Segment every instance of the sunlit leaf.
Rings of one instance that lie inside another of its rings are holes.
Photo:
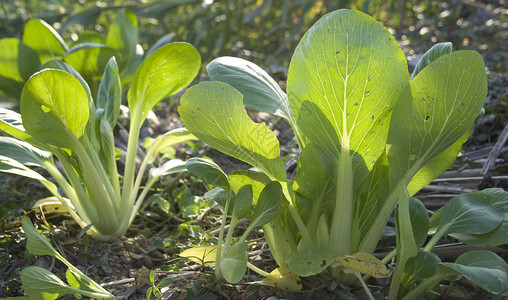
[[[24,83],[33,73],[37,71],[40,63],[37,53],[27,45],[15,38],[5,38],[0,40],[0,89],[8,95],[14,98],[19,98]]]
[[[61,37],[51,26],[41,19],[33,19],[28,21],[23,32],[23,42],[37,52],[42,63],[49,59],[57,57],[62,57],[68,49],[66,44]]]
[[[38,140],[42,142],[54,145],[58,147],[69,147],[69,137],[72,133],[78,139],[84,132],[89,115],[89,105],[87,96],[85,91],[78,79],[71,75],[65,72],[57,70],[44,70],[32,76],[25,86],[22,93],[20,106],[24,126],[28,133]]]
[[[189,259],[189,260],[202,265],[214,266],[216,257],[217,246],[208,245],[206,246],[198,246],[191,248],[185,250],[180,253],[179,256]]]
[[[106,119],[107,119],[111,127],[114,128],[117,122],[120,111],[122,92],[119,71],[114,57],[112,57],[107,64],[99,86],[96,102],[97,109],[102,109]]]
[[[137,71],[131,84],[128,94],[128,101],[131,112],[139,109],[142,113],[142,119],[146,118],[150,110],[160,101],[169,96],[174,94],[189,85],[196,76],[200,68],[201,64],[200,55],[194,47],[186,43],[171,43],[160,48],[154,52],[146,59],[143,62]]]
[[[244,161],[260,169],[273,178],[281,180],[285,179],[285,170],[280,155],[279,144],[275,135],[265,125],[253,122],[248,116],[243,106],[242,95],[228,84],[217,82],[202,82],[190,88],[182,97],[179,112],[186,128],[199,138],[220,151]]]

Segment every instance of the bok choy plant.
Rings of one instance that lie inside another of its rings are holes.
[[[115,58],[110,59],[105,70],[95,101],[86,83],[76,70],[65,64],[57,65],[66,70],[46,69],[31,76],[22,91],[20,104],[21,114],[5,109],[0,109],[0,128],[14,137],[0,137],[0,171],[16,174],[36,179],[43,183],[79,225],[95,238],[101,240],[108,240],[121,236],[127,231],[150,188],[160,176],[185,170],[184,161],[172,160],[150,169],[143,191],[139,193],[146,170],[152,165],[161,149],[192,138],[192,134],[184,129],[176,129],[157,137],[148,150],[136,173],[137,152],[140,129],[150,110],[159,102],[188,86],[198,73],[200,66],[200,55],[194,47],[185,43],[171,43],[160,48],[147,57],[136,72],[127,95],[130,117],[130,129],[123,177],[118,173],[116,161],[117,153],[114,143],[113,131],[119,115],[122,92],[119,73]],[[57,185],[29,167],[43,167],[54,180]],[[58,160],[62,168],[57,168],[54,158]]]
[[[259,66],[238,58],[222,57],[211,62],[206,68],[213,81],[200,83],[190,88],[182,97],[179,111],[186,128],[197,137],[218,150],[252,165],[255,169],[247,173],[233,174],[241,184],[232,187],[237,194],[244,185],[251,185],[254,198],[259,197],[263,187],[278,181],[285,199],[278,214],[262,227],[272,254],[279,266],[278,274],[316,275],[332,264],[335,276],[345,280],[351,271],[387,278],[391,273],[372,254],[394,209],[399,204],[399,217],[397,254],[399,272],[404,272],[404,262],[416,255],[409,214],[409,198],[446,170],[453,162],[470,134],[473,123],[480,114],[487,91],[487,80],[482,57],[475,51],[451,51],[451,43],[437,44],[421,60],[410,78],[404,54],[388,30],[372,18],[358,11],[338,10],[325,16],[309,29],[296,48],[289,67],[287,94]],[[296,178],[292,181],[287,179],[276,136],[265,125],[252,122],[243,105],[284,118],[293,128],[300,150]],[[393,280],[399,283],[402,273],[395,273]],[[368,265],[376,266],[373,271],[365,271]],[[399,289],[394,282],[394,291]]]

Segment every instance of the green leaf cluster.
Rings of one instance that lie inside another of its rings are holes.
[[[372,254],[397,203],[397,240],[398,270],[393,274],[391,298],[396,298],[406,263],[416,256],[427,235],[424,206],[409,197],[441,174],[452,164],[469,135],[474,121],[481,111],[488,90],[483,58],[474,51],[452,51],[449,43],[435,45],[424,57],[410,79],[404,54],[388,30],[372,18],[358,11],[338,10],[325,16],[309,29],[296,49],[290,63],[286,94],[281,90],[273,79],[259,67],[242,59],[227,57],[217,58],[206,67],[212,81],[200,83],[190,88],[181,99],[180,115],[188,130],[197,137],[218,150],[252,165],[256,169],[247,172],[239,185],[251,185],[253,190],[261,190],[269,182],[279,182],[285,200],[279,213],[263,229],[272,254],[283,272],[306,276],[319,273],[329,266],[347,272],[351,268],[334,262],[333,258],[349,256],[358,253]],[[254,123],[247,115],[243,105],[285,118],[293,128],[300,150],[296,179],[287,179],[276,135],[263,124]],[[441,229],[439,238],[461,224],[452,216],[442,214],[453,224]],[[470,217],[480,224],[492,210],[486,208]],[[465,239],[471,238],[472,232],[460,232]],[[496,231],[502,240],[507,236]],[[263,176],[270,181],[258,180]],[[229,210],[226,201],[225,213]]]
[[[63,62],[53,65],[59,69],[44,69],[31,76],[22,90],[20,105],[21,114],[5,109],[0,109],[0,128],[13,137],[0,137],[0,170],[40,180],[58,200],[82,228],[87,228],[89,234],[100,240],[108,240],[121,236],[127,231],[149,190],[159,177],[185,170],[185,162],[172,160],[157,166],[153,166],[158,154],[162,149],[195,137],[184,129],[175,129],[157,137],[148,149],[146,155],[140,160],[137,156],[140,129],[149,112],[157,103],[181,90],[191,83],[199,71],[201,62],[199,52],[187,43],[171,43],[161,47],[144,59],[134,75],[127,97],[130,115],[130,131],[126,154],[125,170],[122,177],[117,168],[117,151],[113,131],[118,119],[122,97],[120,69],[114,56],[108,60],[94,101],[90,87],[77,70]],[[31,169],[32,165],[44,168],[54,180],[57,185]],[[140,193],[146,169],[150,169],[147,181]],[[61,164],[62,169],[57,168],[54,158]],[[137,160],[140,164],[136,170]]]
[[[143,60],[144,50],[139,44],[138,21],[136,15],[126,8],[120,8],[104,36],[95,32],[85,32],[80,35],[77,40],[71,43],[67,43],[54,28],[41,19],[32,19],[26,23],[21,39],[11,38],[4,38],[0,40],[0,89],[8,96],[14,99],[19,99],[24,85],[31,75],[46,68],[54,68],[61,69],[62,63],[67,64],[79,72],[95,94],[98,90],[103,72],[112,56],[116,57],[121,81],[123,86],[129,83]],[[160,47],[170,42],[171,38],[165,36],[147,52],[147,56]]]

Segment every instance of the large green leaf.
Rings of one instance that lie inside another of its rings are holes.
[[[410,91],[407,89],[394,111],[390,131],[389,142],[392,146],[389,151],[391,178],[395,180],[402,180],[407,184],[422,166],[430,162],[441,153],[449,148],[469,130],[480,111],[487,92],[487,81],[483,59],[476,51],[459,51],[441,57],[423,69],[411,82]]]
[[[147,116],[149,111],[159,102],[165,98],[179,91],[189,85],[195,77],[200,69],[201,63],[200,55],[194,47],[186,43],[171,43],[160,48],[154,52],[144,61],[137,71],[131,84],[128,94],[128,103],[132,114],[139,110],[143,120]]]
[[[134,58],[136,54],[136,48],[138,41],[138,24],[136,16],[130,11],[123,8],[117,12],[116,18],[109,28],[107,39],[107,45],[119,51],[118,63],[121,69],[127,67]]]
[[[409,216],[414,238],[418,248],[422,247],[427,238],[428,233],[429,229],[429,219],[427,210],[425,206],[421,201],[416,198],[409,198]]]
[[[330,252],[326,249],[309,249],[299,252],[295,251],[290,254],[287,258],[287,262],[290,270],[300,276],[308,276],[315,275],[320,273],[334,262],[334,259]]]
[[[57,57],[62,57],[68,49],[66,44],[61,37],[51,26],[41,19],[33,19],[28,21],[25,27],[22,38],[23,42],[37,52],[42,63],[49,59]]]
[[[182,96],[179,111],[180,115],[188,130],[201,140],[207,143],[218,150],[248,163],[258,168],[274,179],[284,180],[286,176],[284,166],[280,156],[279,143],[273,132],[266,128],[265,124],[257,124],[249,118],[243,106],[242,95],[228,84],[220,82],[203,82],[192,87]]]
[[[50,59],[45,62],[41,67],[41,69],[46,69],[46,68],[59,70],[64,71],[72,75],[79,80],[85,90],[87,94],[90,106],[90,107],[94,107],[93,102],[94,101],[92,97],[89,85],[87,83],[80,73],[70,65],[63,61],[55,59]]]
[[[441,263],[440,265],[454,270],[460,273],[468,279],[489,292],[498,295],[508,295],[508,265],[505,260],[493,252],[485,250],[476,250],[467,252],[458,257],[455,263]]]
[[[508,244],[508,192],[498,188],[489,189],[483,190],[479,193],[492,195],[491,204],[493,208],[504,214],[504,218],[501,224],[492,231],[482,234],[450,234],[455,238],[469,245],[480,247],[491,246],[497,246],[505,244]]]
[[[391,112],[408,80],[407,64],[403,53],[395,40],[386,28],[369,16],[357,11],[347,10],[338,10],[325,16],[310,28],[300,42],[290,63],[287,87],[291,109],[299,127],[314,145],[336,161],[342,149],[353,151],[353,160],[364,160],[369,170],[384,150],[390,120]]]
[[[54,186],[56,191],[56,186],[38,173],[27,167],[21,163],[14,159],[6,156],[0,155],[0,172],[3,172],[13,174],[30,178],[35,179]]]
[[[0,40],[0,89],[8,95],[14,98],[19,98],[24,82],[35,72],[36,72],[40,64],[39,59],[35,51],[17,39],[13,38],[5,38]]]
[[[469,193],[467,194],[462,194],[451,199],[443,208],[438,229],[436,234],[448,234],[452,233],[463,234],[482,234],[487,233],[495,229],[500,225],[504,218],[504,213],[496,209],[491,205],[492,195],[481,193]]]
[[[69,147],[69,136],[73,135],[78,138],[83,134],[89,117],[89,105],[87,95],[79,80],[73,76],[65,72],[57,70],[44,70],[32,76],[25,86],[22,93],[20,106],[23,124],[29,134],[30,134],[39,141],[60,147]]]

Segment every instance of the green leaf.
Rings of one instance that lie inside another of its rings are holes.
[[[67,52],[68,48],[60,35],[47,23],[40,19],[33,19],[28,21],[23,32],[23,42],[38,53],[41,63],[42,63],[49,59],[63,56]]]
[[[334,259],[329,250],[322,249],[309,249],[301,252],[293,251],[287,258],[287,263],[290,270],[298,275],[303,277],[315,275],[320,273],[334,262]]]
[[[239,219],[243,218],[247,218],[247,217],[250,212],[252,203],[253,193],[251,185],[246,185],[239,189],[234,199],[233,214],[232,212],[233,217]]]
[[[190,172],[210,185],[220,187],[226,190],[231,190],[228,177],[217,164],[210,160],[199,158],[191,158],[186,162],[186,167]]]
[[[392,110],[408,81],[407,63],[403,52],[387,29],[371,17],[358,11],[348,10],[337,10],[325,16],[312,26],[299,43],[292,58],[289,68],[287,87],[290,106],[298,126],[312,143],[336,162],[342,150],[352,150],[352,160],[358,162],[353,165],[355,172],[360,171],[362,159],[369,170],[384,150]]]
[[[444,207],[442,212],[438,229],[436,234],[449,234],[453,233],[462,234],[482,234],[490,232],[500,225],[504,218],[504,214],[493,207],[490,203],[493,196],[481,193],[469,193],[462,194],[451,199]]]
[[[508,295],[508,264],[503,259],[493,252],[485,250],[476,250],[467,252],[458,257],[455,263],[441,263],[440,265],[456,271],[460,273],[465,277],[485,290],[496,295]]]
[[[159,102],[165,98],[181,90],[191,83],[196,76],[200,68],[201,64],[200,55],[194,47],[186,43],[171,43],[160,48],[150,55],[140,66],[135,75],[128,92],[128,101],[131,114],[137,113],[137,109],[141,115],[143,121],[152,108]]]
[[[488,246],[493,247],[508,244],[508,193],[499,188],[493,188],[491,189],[486,189],[477,193],[492,195],[493,197],[490,202],[493,208],[504,214],[503,222],[493,230],[484,234],[449,234],[453,237],[469,245],[479,247],[486,247]]]
[[[275,134],[268,129],[264,123],[258,124],[252,121],[248,116],[243,106],[242,95],[228,84],[219,82],[202,82],[190,88],[182,97],[179,112],[182,120],[185,124],[187,129],[200,139],[220,151],[250,164],[260,169],[273,179],[284,180],[286,176],[284,166],[280,156],[279,144]]]
[[[425,206],[421,201],[416,198],[409,198],[409,216],[413,233],[417,248],[421,248],[426,241],[429,229],[429,219],[427,210]]]
[[[480,111],[487,92],[487,84],[483,59],[476,51],[459,51],[441,57],[423,69],[411,82],[410,87],[401,98],[393,113],[388,143],[392,144],[389,153],[390,177],[394,180],[402,180],[406,185],[420,169],[454,144],[469,130]]]
[[[441,262],[438,256],[431,252],[424,251],[420,251],[417,256],[411,258],[407,261],[402,278],[401,283],[401,287],[403,290],[399,292],[399,296],[404,296],[406,293],[425,280],[435,275],[437,272],[436,264]]]
[[[27,237],[27,250],[31,253],[35,255],[47,255],[54,256],[58,253],[56,251],[46,238],[39,233],[35,228],[29,218],[23,215],[22,220],[22,224],[23,230]]]
[[[60,60],[52,59],[47,61],[43,64],[42,69],[48,68],[53,69],[64,71],[72,75],[79,80],[86,92],[89,100],[90,106],[91,108],[92,106],[93,100],[89,86],[85,80],[78,71],[68,64]]]
[[[417,172],[408,185],[408,192],[411,197],[424,187],[429,184],[450,168],[455,161],[458,155],[462,150],[462,146],[469,138],[471,134],[471,130],[468,130],[453,144],[447,149],[442,152],[433,159],[428,163],[421,168]]]
[[[7,137],[0,137],[0,155],[11,158],[20,163],[24,165],[30,166],[34,166],[43,167],[44,161],[52,161],[52,157],[51,153],[41,150],[27,143],[13,138]]]
[[[246,185],[250,185],[252,187],[253,199],[253,204],[256,205],[260,195],[262,191],[265,187],[270,181],[269,177],[263,173],[259,171],[253,170],[234,170],[229,175],[230,184],[235,193],[238,193],[241,188]]]
[[[122,96],[122,90],[119,72],[115,58],[113,56],[107,64],[99,86],[97,98],[97,109],[102,109],[106,119],[107,119],[111,127],[114,128],[117,122],[120,111],[121,100]]]
[[[252,108],[278,116],[283,117],[291,123],[294,123],[292,115],[289,106],[287,96],[282,90],[274,79],[269,76],[265,71],[255,64],[240,58],[230,57],[220,57],[215,59],[207,65],[207,72],[212,80],[217,81],[221,81],[229,84],[240,92],[244,97],[244,104]]]
[[[269,222],[278,215],[281,207],[283,198],[282,189],[280,183],[276,181],[272,181],[265,186],[260,195],[255,207],[253,215],[251,218],[251,223],[249,224],[249,228],[252,227],[261,226]]]
[[[173,159],[166,162],[159,167],[155,168],[151,168],[149,171],[149,178],[157,178],[161,176],[165,176],[171,174],[183,172],[187,170],[186,167],[186,163],[183,161],[177,159]]]
[[[226,280],[231,283],[237,283],[242,279],[245,274],[247,266],[247,243],[244,241],[239,241],[228,248],[220,262],[220,267],[221,273]]]
[[[57,70],[44,70],[32,76],[25,86],[22,93],[20,106],[24,126],[29,134],[41,142],[50,144],[55,146],[68,148],[70,144],[68,140],[71,134],[78,138],[83,135],[89,116],[89,105],[86,92],[79,81],[73,76],[65,72]]]
[[[215,187],[211,189],[211,190],[204,194],[204,198],[208,201],[210,200],[214,201],[223,207],[225,208],[228,197],[228,193],[222,188],[218,187]]]
[[[63,295],[76,293],[77,290],[69,286],[48,270],[34,266],[29,266],[22,270],[21,275],[21,280],[25,291],[28,295],[30,299],[39,300],[51,300]]]
[[[427,51],[421,58],[418,62],[414,69],[410,79],[411,80],[422,70],[427,66],[440,57],[444,55],[452,53],[452,42],[445,42],[443,43],[439,43],[432,46],[432,48]]]
[[[39,69],[40,62],[36,52],[25,44],[17,39],[13,38],[5,38],[0,40],[0,89],[9,96],[19,99],[24,82],[35,72]]]
[[[136,55],[136,48],[138,41],[138,22],[136,16],[130,11],[123,8],[118,11],[115,19],[109,28],[107,36],[107,45],[115,49],[119,52],[118,63],[121,69],[123,69],[129,65]]]
[[[335,197],[335,185],[330,178],[329,173],[325,170],[320,162],[319,154],[313,145],[310,142],[301,152],[298,159],[297,172],[293,185],[293,189],[297,195],[295,203],[301,216],[309,225],[309,232],[313,233],[317,229],[318,219],[322,213],[327,213],[333,210],[333,206]]]
[[[2,172],[14,174],[38,180],[45,183],[52,185],[56,191],[56,186],[50,182],[44,177],[38,173],[25,166],[21,163],[9,157],[4,156],[0,154],[0,171]]]

